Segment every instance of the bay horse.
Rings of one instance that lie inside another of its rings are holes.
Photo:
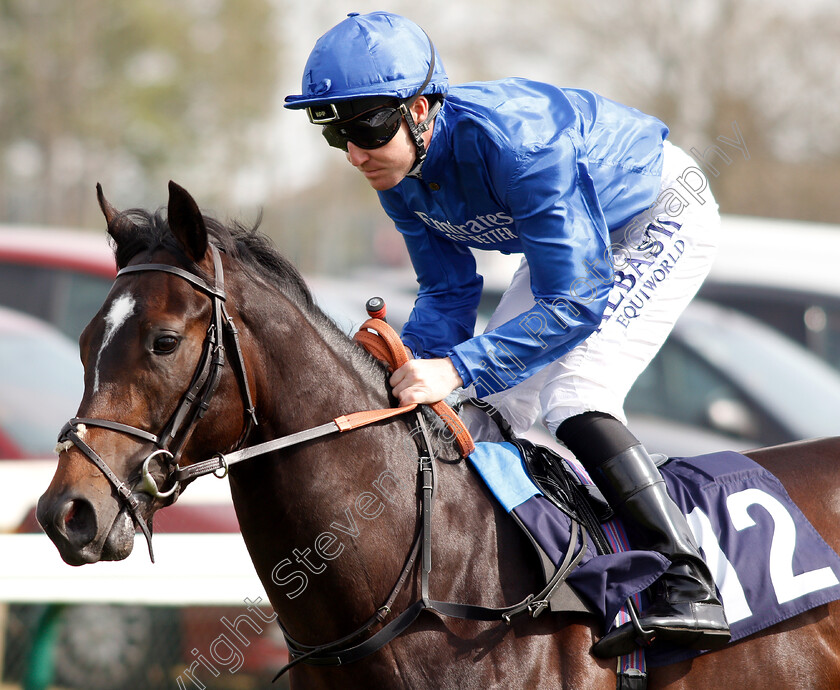
[[[80,340],[86,388],[76,417],[91,422],[66,433],[55,476],[38,504],[37,517],[66,562],[74,565],[126,558],[132,551],[136,526],[145,529],[157,511],[174,501],[190,480],[174,483],[171,466],[192,467],[217,453],[228,453],[312,428],[351,411],[387,408],[392,404],[385,367],[346,336],[320,311],[298,272],[254,229],[227,226],[203,215],[187,191],[171,182],[167,213],[117,212],[98,191],[121,274]],[[417,448],[411,423],[403,416],[352,431],[315,438],[229,467],[229,483],[242,534],[259,577],[286,633],[302,645],[317,645],[338,639],[361,627],[387,601],[386,619],[410,608],[422,595],[421,562],[408,558],[418,530]],[[551,688],[611,690],[616,687],[615,661],[594,658],[589,651],[601,632],[592,617],[567,613],[516,617],[510,622],[461,620],[424,612],[400,635],[368,657],[342,666],[296,665],[289,674],[293,688]],[[532,548],[443,433],[431,436],[436,471],[430,587],[434,599],[493,607],[514,604],[544,585]],[[699,688],[840,687],[840,603],[834,601],[710,654],[649,671],[649,688]],[[757,450],[749,455],[775,475],[834,550],[840,549],[840,439],[832,438]],[[226,357],[207,355],[209,341],[224,342]],[[155,442],[166,434],[174,442],[162,453]],[[203,392],[212,378],[215,394]],[[382,627],[377,620],[363,637]]]

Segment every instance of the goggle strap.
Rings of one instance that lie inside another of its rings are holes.
[[[413,177],[420,177],[420,168],[427,155],[426,149],[421,134],[426,131],[433,116],[438,111],[430,109],[429,114],[424,122],[419,127],[414,121],[409,109],[431,81],[435,65],[435,49],[432,41],[424,29],[430,48],[430,62],[426,77],[413,96],[400,104],[401,111],[414,141],[417,154],[414,165],[409,173]]]
[[[420,127],[414,121],[413,117],[407,103],[401,103],[400,110],[406,122],[415,144],[417,152],[417,156],[415,160],[415,167],[426,158],[426,154],[425,144],[422,139]]]
[[[422,123],[413,125],[417,128],[418,133],[422,133],[428,130],[431,124],[441,107],[442,103],[439,101],[435,101],[430,107],[429,111],[426,118]]]
[[[433,73],[435,65],[435,49],[432,40],[425,31],[423,31],[426,36],[429,43],[431,55],[429,68],[425,79],[414,95],[405,102],[408,107],[410,107],[422,93],[426,86],[430,83]]]

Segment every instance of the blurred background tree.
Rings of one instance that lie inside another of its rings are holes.
[[[139,0],[123,4],[76,0],[0,0],[0,222],[28,222],[101,227],[92,187],[99,180],[117,206],[156,206],[165,200],[166,180],[177,179],[210,211],[249,220],[264,212],[263,227],[305,271],[335,272],[365,264],[403,265],[406,259],[399,240],[364,180],[350,168],[341,152],[329,149],[302,113],[282,110],[283,96],[299,92],[302,67],[315,40],[349,12],[382,9],[374,0],[179,0]],[[724,212],[840,223],[840,117],[837,113],[840,84],[840,8],[834,0],[811,0],[797,5],[776,0],[612,0],[588,5],[570,0],[534,0],[513,10],[509,0],[428,0],[421,8],[407,0],[391,0],[388,9],[416,19],[435,41],[453,83],[518,75],[593,90],[664,119],[676,144],[704,152],[720,135],[732,137],[736,121],[749,152],[749,161],[736,151],[711,184]]]
[[[223,193],[241,168],[248,167],[257,153],[252,126],[270,116],[277,66],[273,6],[266,0],[194,0],[187,2],[145,0],[117,3],[88,0],[2,0],[0,6],[0,220],[71,225],[99,224],[93,194],[94,184],[100,180],[109,194],[132,206],[160,204],[167,179],[187,177],[204,201],[228,200]]]
[[[737,122],[751,156],[746,166],[736,150],[733,164],[721,166],[712,187],[724,212],[840,223],[840,204],[834,192],[840,184],[840,72],[835,68],[840,58],[840,5],[818,0],[797,4],[751,0],[690,0],[678,3],[667,0],[653,0],[640,4],[624,2],[601,3],[585,9],[575,4],[571,25],[587,34],[598,49],[578,58],[575,70],[586,78],[609,82],[605,87],[617,89],[618,97],[656,115],[671,126],[671,137],[684,148],[702,151],[720,135],[733,137],[733,122]]]

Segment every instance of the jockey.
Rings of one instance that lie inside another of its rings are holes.
[[[498,407],[520,434],[538,418],[577,456],[627,527],[634,546],[665,553],[672,565],[651,590],[651,603],[640,618],[641,627],[661,640],[698,649],[718,648],[730,640],[729,628],[711,576],[683,514],[669,496],[656,464],[625,424],[623,401],[634,381],[651,360],[708,273],[715,252],[720,219],[705,177],[690,157],[665,139],[669,129],[657,119],[588,91],[562,88],[518,78],[449,87],[445,70],[428,35],[413,22],[391,13],[353,14],[318,39],[303,71],[302,94],[286,96],[286,108],[304,109],[332,147],[343,149],[349,162],[364,175],[406,243],[420,286],[414,309],[401,337],[416,357],[393,373],[390,382],[400,404],[438,402],[460,387],[468,387]],[[483,335],[472,335],[483,284],[471,249],[521,253],[523,258]],[[639,642],[640,632],[629,622],[601,639],[592,650],[601,657],[629,653]]]

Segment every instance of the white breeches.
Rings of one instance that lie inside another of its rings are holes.
[[[540,416],[552,434],[565,419],[587,411],[607,412],[625,423],[624,400],[633,383],[657,353],[679,316],[698,290],[709,271],[716,252],[720,227],[718,208],[705,177],[693,159],[680,149],[665,141],[662,185],[656,204],[633,219],[625,226],[611,233],[614,280],[600,328],[568,353],[521,383],[507,390],[487,397],[504,415],[517,433],[524,433]],[[531,308],[535,302],[530,287],[530,269],[524,258],[487,326],[488,331]]]

